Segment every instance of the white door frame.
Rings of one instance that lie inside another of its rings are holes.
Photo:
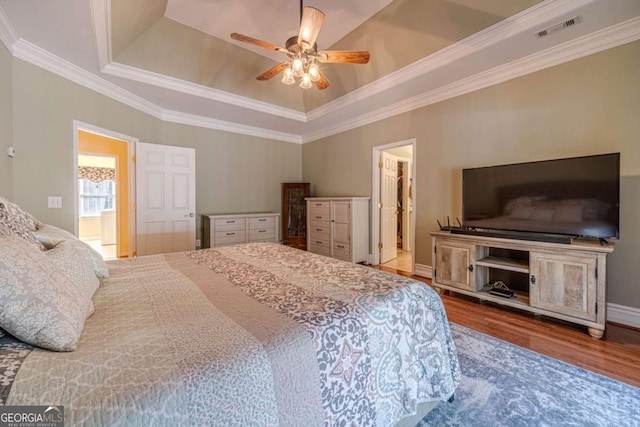
[[[381,152],[389,149],[408,145],[412,145],[413,161],[412,160],[413,194],[413,206],[411,232],[411,255],[412,259],[411,266],[411,274],[415,271],[415,233],[417,197],[416,174],[416,138],[405,140],[373,147],[372,152],[372,188],[371,219],[372,217],[371,243],[372,265],[378,265],[380,261],[380,255],[378,245],[380,238],[380,213],[379,209],[380,197],[380,170],[378,166]]]
[[[128,255],[131,259],[136,250],[136,225],[135,208],[136,195],[135,191],[136,185],[135,162],[133,160],[135,153],[135,148],[138,138],[126,135],[77,120],[73,120],[73,149],[74,157],[73,161],[74,191],[74,232],[76,236],[79,234],[79,220],[78,179],[78,131],[81,130],[128,142],[128,166],[129,206],[129,248]]]
[[[403,250],[412,251],[411,240],[404,237],[408,234],[411,235],[413,229],[407,232],[406,227],[408,220],[407,207],[408,193],[408,189],[410,186],[410,182],[407,178],[408,171],[406,171],[403,180],[403,211],[402,215],[403,233]],[[413,160],[402,156],[398,156],[398,163],[402,163],[413,166]]]

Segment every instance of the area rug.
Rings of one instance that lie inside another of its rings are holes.
[[[462,381],[456,392],[454,401],[441,403],[419,423],[419,427],[468,426],[581,426],[640,426],[640,389],[534,352],[455,324],[450,325],[458,351],[462,374]]]

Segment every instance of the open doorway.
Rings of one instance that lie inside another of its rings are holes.
[[[135,243],[132,236],[135,224],[131,219],[133,210],[131,185],[135,171],[131,162],[131,147],[136,141],[120,139],[118,134],[74,121],[75,140],[76,188],[76,231],[79,238],[87,243],[106,259],[113,259],[132,256],[132,247]]]
[[[100,155],[78,154],[78,178],[79,218],[78,237],[88,244],[106,259],[117,259],[117,227],[116,214],[118,190],[117,163],[117,157],[110,155]]]
[[[373,224],[372,235],[374,244],[373,257],[373,263],[412,273],[414,270],[415,258],[413,249],[415,240],[415,187],[414,183],[415,167],[415,140],[408,140],[373,148],[374,167],[373,172]]]

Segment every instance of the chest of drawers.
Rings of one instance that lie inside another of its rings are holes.
[[[363,197],[340,197],[336,198],[307,198],[307,251],[351,262],[366,262],[369,252],[369,198]]]
[[[216,247],[251,242],[278,242],[279,236],[278,223],[279,225],[279,213],[254,213],[250,214],[210,214],[202,215],[203,223],[203,248]]]

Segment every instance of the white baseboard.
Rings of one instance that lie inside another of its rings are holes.
[[[640,328],[640,308],[631,307],[619,305],[618,304],[608,303],[607,306],[607,321],[618,323],[637,328]]]
[[[424,265],[416,263],[414,269],[414,275],[423,277],[431,279],[432,277],[432,266]]]

